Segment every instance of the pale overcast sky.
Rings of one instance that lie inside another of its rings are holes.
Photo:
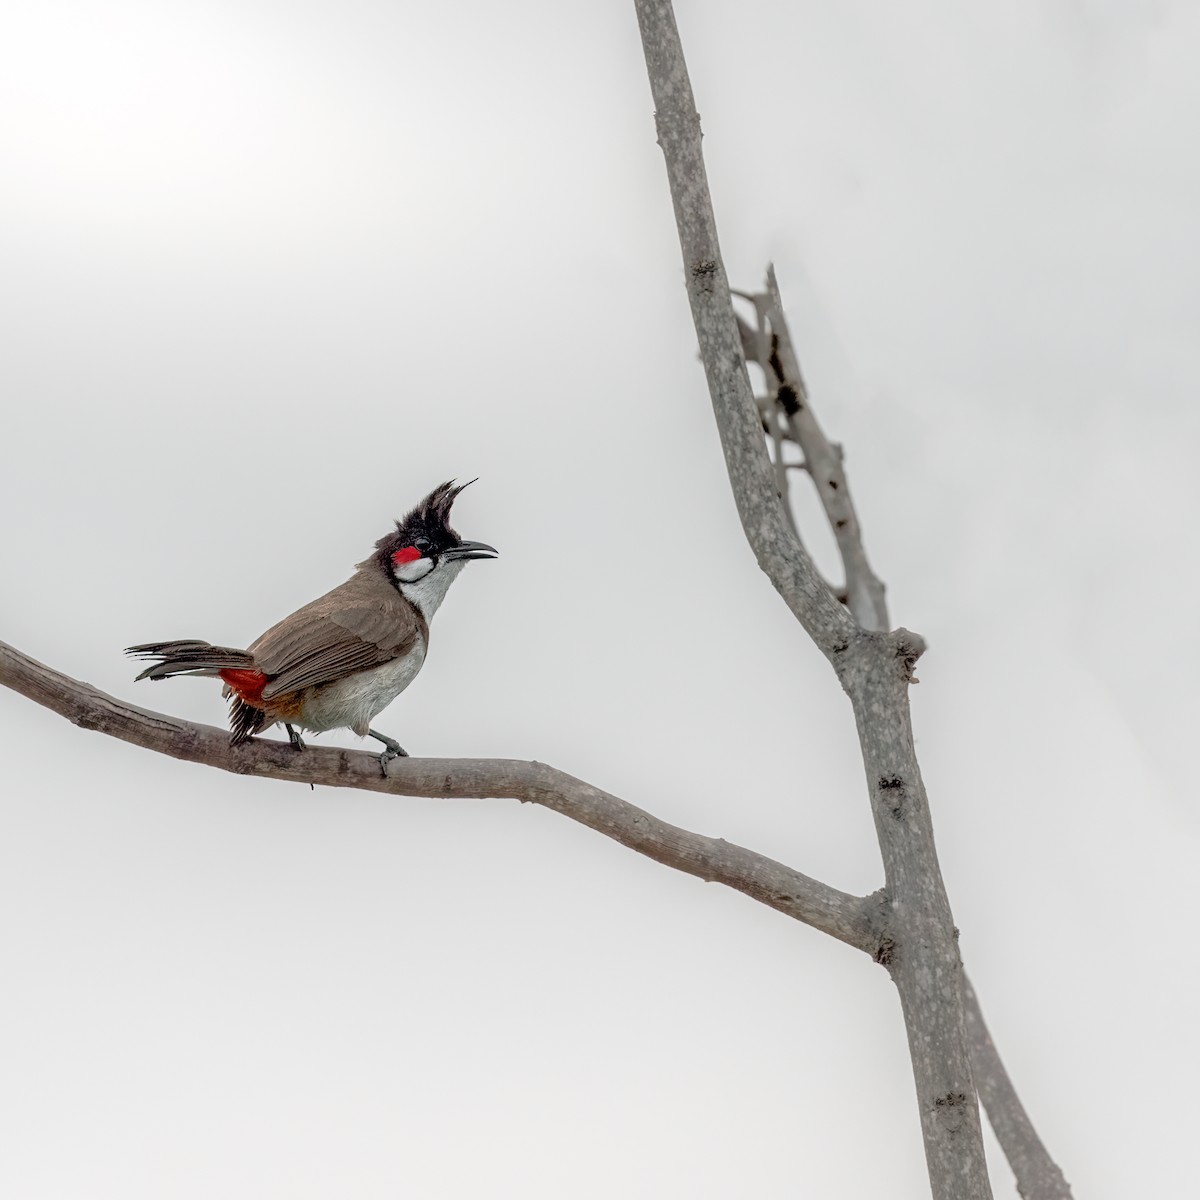
[[[849,707],[832,674],[753,564],[729,496],[693,334],[631,3],[61,2],[11,7],[0,23],[0,292],[3,435],[0,638],[134,703],[221,725],[225,707],[211,681],[136,686],[122,646],[178,636],[241,644],[346,576],[395,518],[441,479],[481,477],[456,506],[457,528],[503,555],[466,571],[437,617],[423,675],[376,723],[418,755],[537,757],[685,826],[737,841],[853,892],[882,882]],[[1189,750],[1196,737],[1200,315],[1200,6],[1168,0],[1020,0],[990,5],[748,2],[679,4],[727,264],[734,285],[752,289],[775,260],[821,420],[842,444],[873,561],[889,586],[893,618],[929,640],[914,699],[918,743],[964,954],[1021,1095],[1080,1198],[1187,1195],[1194,1187],[1197,974],[1190,917],[1200,839]],[[15,1200],[277,1198],[910,1197],[928,1194],[899,1005],[884,972],[860,955],[735,894],[670,872],[548,812],[504,801],[433,802],[227,777],[86,732],[0,690],[7,779],[0,805],[0,1193]],[[989,1141],[997,1197],[1017,1194],[1001,1155]],[[806,533],[828,568],[830,543],[805,505]]]

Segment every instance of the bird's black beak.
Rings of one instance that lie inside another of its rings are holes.
[[[498,552],[491,546],[482,542],[468,541],[463,541],[459,545],[445,549],[440,556],[445,561],[462,561],[476,559],[486,559],[498,557]]]

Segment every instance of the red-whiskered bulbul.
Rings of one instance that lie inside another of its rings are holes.
[[[358,566],[349,580],[280,621],[243,651],[194,640],[149,643],[128,648],[126,654],[159,660],[136,679],[163,679],[178,675],[215,676],[224,680],[224,695],[230,698],[231,745],[238,745],[265,729],[282,722],[296,750],[305,746],[295,727],[316,733],[344,727],[385,744],[380,760],[386,775],[387,760],[407,753],[396,741],[370,728],[371,721],[409,685],[423,664],[428,646],[429,623],[454,579],[468,560],[497,557],[497,551],[487,544],[462,540],[449,524],[449,509],[466,485],[457,486],[451,481],[438,486],[376,544],[376,552]]]

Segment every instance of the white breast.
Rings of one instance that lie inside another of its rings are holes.
[[[339,681],[314,688],[305,701],[303,721],[297,723],[304,729],[317,732],[347,727],[360,736],[366,736],[371,722],[386,707],[411,683],[423,665],[426,653],[425,641],[418,639],[410,654],[378,668],[357,673]]]

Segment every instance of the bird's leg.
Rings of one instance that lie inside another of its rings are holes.
[[[380,754],[379,759],[383,775],[387,777],[387,764],[394,757],[407,757],[408,754],[394,739],[370,729],[367,734],[384,744],[385,750]]]
[[[305,744],[298,732],[294,730],[291,724],[285,722],[284,724],[291,744],[297,751],[301,751],[305,749]]]

